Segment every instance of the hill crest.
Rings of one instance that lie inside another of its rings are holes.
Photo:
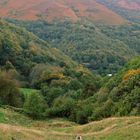
[[[98,2],[91,0],[44,0],[40,0],[36,1],[32,0],[26,0],[22,1],[18,0],[6,0],[8,1],[2,0],[0,3],[0,16],[5,18],[12,18],[26,20],[31,20],[44,19],[48,21],[51,21],[61,19],[61,20],[65,19],[69,19],[74,22],[79,20],[83,18],[86,19],[91,20],[95,22],[101,22],[109,24],[124,24],[126,21],[120,16],[103,5],[98,3]]]

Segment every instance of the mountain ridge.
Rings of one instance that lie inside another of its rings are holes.
[[[131,22],[135,22],[140,24],[140,1],[138,0],[132,0],[134,1],[126,0],[110,0],[108,3],[108,0],[97,0],[97,3],[98,1],[101,5],[102,4],[110,9],[116,13],[120,15],[124,18]]]
[[[2,0],[0,3],[0,15],[5,18],[13,18],[23,20],[31,20],[44,19],[48,21],[69,19],[70,20],[74,22],[75,22],[83,18],[96,22],[102,22],[108,24],[116,24],[114,25],[121,24],[125,24],[126,22],[126,20],[122,18],[122,17],[111,10],[109,9],[105,6],[95,1],[89,0],[76,0],[78,1],[70,0],[41,0],[34,2],[36,1],[30,0],[19,1],[17,0],[6,0],[8,1]]]

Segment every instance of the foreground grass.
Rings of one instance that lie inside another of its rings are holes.
[[[0,140],[11,140],[12,136],[18,140],[75,140],[75,137],[77,134],[82,136],[84,140],[139,140],[140,138],[140,117],[131,117],[113,118],[103,119],[105,120],[90,123],[85,125],[81,125],[81,126],[71,122],[61,119],[50,120],[42,121],[34,121],[27,117],[23,115],[17,113],[9,109],[0,109]]]

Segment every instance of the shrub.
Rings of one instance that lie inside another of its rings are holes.
[[[91,102],[83,101],[79,101],[77,105],[74,109],[73,114],[71,114],[71,120],[72,120],[80,124],[83,124],[88,123],[89,119],[89,118],[92,114],[93,110],[93,104]]]
[[[4,72],[0,72],[0,101],[2,105],[8,105],[16,107],[21,107],[23,106],[23,102],[24,100],[23,95],[22,95],[14,82],[8,74],[9,73]]]
[[[65,117],[69,117],[71,114],[73,110],[76,106],[75,102],[72,98],[68,97],[63,96],[65,97],[60,97],[56,99],[55,99],[53,107],[55,108],[59,108],[60,110],[59,114],[60,112],[60,116]]]
[[[58,87],[50,87],[44,84],[44,85],[41,90],[41,92],[45,99],[48,105],[51,106],[54,100],[55,99],[64,94],[62,93],[64,92],[62,88]]]
[[[93,112],[92,117],[91,115],[91,120],[99,120],[103,118],[110,117],[112,114],[113,116],[114,111],[113,110],[114,104],[113,106],[113,101],[110,99],[109,98],[106,102],[99,106],[98,104],[98,106]]]
[[[25,102],[24,106],[24,110],[26,114],[27,114],[34,119],[39,119],[43,117],[44,117],[44,115],[45,111],[48,107],[43,97],[44,96],[41,96],[38,92],[34,92],[30,94],[29,94]]]
[[[65,117],[70,118],[70,117],[74,110],[75,107],[76,109],[76,102],[74,101],[75,100],[69,97],[65,97],[65,96],[63,97],[61,96],[59,97],[54,100],[53,107],[47,110],[46,113],[47,117]]]

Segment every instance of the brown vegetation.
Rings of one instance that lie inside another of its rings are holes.
[[[26,0],[22,1],[16,0],[9,0],[5,2],[6,1],[2,0],[0,3],[0,14],[3,18],[4,17],[27,20],[36,20],[42,18],[47,20],[48,21],[52,21],[58,19],[63,19],[67,18],[74,22],[79,20],[83,18],[86,18],[95,22],[101,22],[111,24],[123,24],[125,21],[122,17],[118,15],[103,5],[91,0],[44,0],[36,0],[38,1],[30,0]]]

